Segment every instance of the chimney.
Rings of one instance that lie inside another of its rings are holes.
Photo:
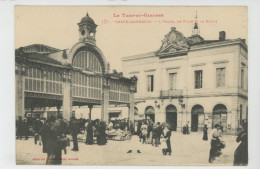
[[[220,31],[219,34],[219,40],[225,40],[226,38],[226,32],[224,31]]]

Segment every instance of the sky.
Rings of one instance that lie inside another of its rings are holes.
[[[182,32],[184,36],[188,37],[192,34],[192,30],[197,12],[200,34],[205,40],[211,40],[218,39],[219,31],[226,31],[226,38],[231,39],[242,38],[248,40],[248,24],[247,7],[125,7],[77,6],[15,6],[15,48],[35,44],[43,44],[60,49],[69,49],[78,42],[79,36],[78,27],[77,23],[88,13],[98,26],[96,36],[96,45],[100,48],[110,65],[111,69],[115,69],[122,72],[121,61],[122,57],[146,53],[158,50],[164,37],[171,29],[171,27],[175,27],[178,31]],[[164,17],[123,17],[123,14],[132,15],[157,14]],[[123,20],[145,20],[152,23],[117,23],[115,22]],[[171,23],[161,23],[164,21],[171,21]],[[104,23],[104,20],[108,21],[110,23]]]

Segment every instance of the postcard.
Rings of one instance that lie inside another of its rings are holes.
[[[147,6],[15,6],[15,110],[16,134],[16,165],[23,165],[134,166],[248,166],[248,19],[247,6],[226,7],[208,6],[201,7]]]

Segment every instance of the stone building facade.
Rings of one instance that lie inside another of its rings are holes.
[[[69,120],[71,116],[75,116],[73,113],[73,107],[77,106],[79,107],[83,106],[87,107],[87,117],[91,120],[92,108],[98,105],[102,120],[108,121],[109,115],[109,105],[125,105],[128,110],[128,118],[133,121],[134,103],[134,95],[136,88],[136,77],[126,78],[117,73],[109,73],[109,67],[105,57],[101,51],[96,45],[96,30],[97,26],[92,18],[87,14],[78,24],[79,28],[79,40],[69,51],[57,49],[46,45],[39,44],[35,44],[28,46],[18,48],[15,52],[15,69],[16,95],[15,99],[16,105],[16,120],[19,116],[23,118],[29,113],[32,117],[36,113],[38,117],[45,117],[44,113],[50,109],[49,114],[55,115],[62,114],[65,119]],[[55,107],[55,111],[50,112]]]
[[[224,133],[231,134],[235,134],[240,127],[242,120],[247,120],[248,112],[248,63],[247,46],[244,39],[226,39],[226,35],[224,31],[219,32],[219,39],[215,40],[205,40],[199,34],[198,25],[194,25],[193,36],[186,37],[173,26],[170,31],[165,37],[159,50],[149,53],[126,57],[122,58],[123,68],[124,75],[128,77],[135,76],[138,78],[137,87],[137,92],[135,96],[135,117],[143,119],[151,119],[156,122],[166,122],[172,125],[172,130],[181,131],[183,126],[188,123],[191,131],[201,131],[205,123],[210,129],[215,124],[220,124],[223,128]]]

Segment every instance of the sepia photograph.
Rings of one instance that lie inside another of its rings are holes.
[[[22,6],[16,5],[14,9],[15,87],[15,125],[16,165],[124,166],[248,166],[248,118],[248,6],[177,6],[39,6]]]

